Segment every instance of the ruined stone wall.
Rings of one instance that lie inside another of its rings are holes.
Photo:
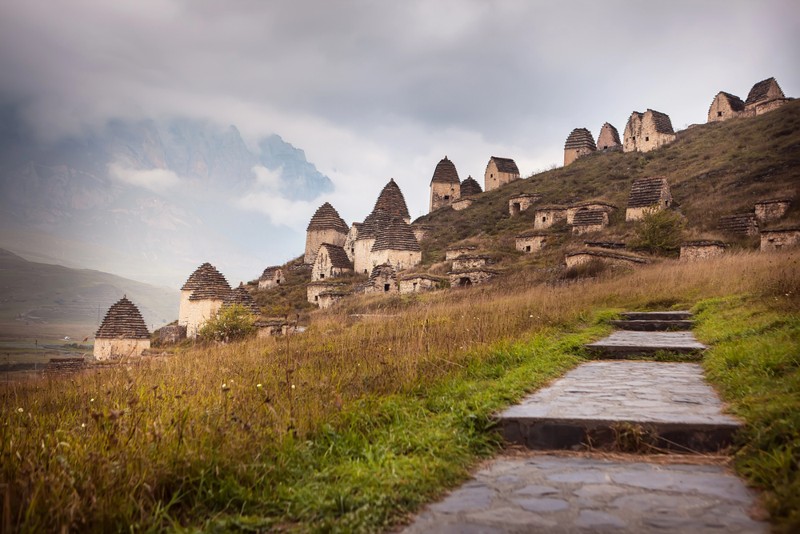
[[[206,322],[217,315],[222,305],[223,300],[202,299],[204,300],[189,300],[187,322],[186,326],[187,330],[187,337],[192,339],[197,337],[199,331]]]
[[[536,230],[542,230],[548,228],[561,221],[566,221],[567,210],[558,208],[556,209],[537,209],[535,213],[534,228]]]
[[[399,292],[402,294],[412,293],[435,290],[437,287],[437,282],[428,278],[419,277],[421,278],[412,278],[404,280],[400,280],[398,283]]]
[[[351,271],[352,270],[348,269],[333,267],[331,259],[326,247],[320,249],[312,268],[312,281],[318,281],[336,277]]]
[[[412,267],[418,265],[421,261],[421,251],[380,250],[371,253],[371,262],[373,267],[382,264],[389,264],[398,272]]]
[[[328,243],[339,246],[343,246],[348,235],[333,229],[325,229],[323,230],[313,230],[307,232],[305,255],[304,256],[304,263],[311,265],[313,264],[320,246],[324,243]]]
[[[541,199],[541,195],[528,195],[509,198],[509,214],[513,216],[527,210],[532,205]]]
[[[359,239],[355,241],[354,248],[354,269],[356,273],[362,273],[369,274],[377,264],[372,262],[371,254],[371,250],[375,242],[375,238],[370,238],[366,239]]]
[[[433,182],[430,187],[430,212],[445,206],[451,205],[456,200],[460,198],[460,183],[447,183]]]
[[[354,263],[355,253],[355,244],[357,240],[358,234],[358,229],[354,224],[350,229],[345,239],[343,246],[344,249],[350,262]]]
[[[271,277],[260,279],[258,283],[258,289],[269,289],[277,286],[284,282],[285,280],[282,269],[278,269]]]
[[[720,244],[703,244],[701,245],[685,244],[681,246],[680,253],[680,259],[687,261],[700,261],[705,260],[722,255],[725,251],[725,246]]]
[[[481,284],[491,280],[496,274],[495,272],[488,270],[475,270],[477,271],[454,272],[448,273],[451,288],[462,287]]]
[[[452,260],[452,271],[465,271],[483,268],[487,263],[487,258],[480,256],[461,256]]]
[[[783,98],[778,98],[773,100],[755,103],[747,106],[745,112],[746,115],[751,116],[757,116],[774,110],[788,103],[791,99]]]
[[[635,266],[645,263],[634,259],[627,259],[617,256],[608,256],[585,253],[578,253],[566,257],[565,262],[568,269],[576,267],[588,263],[593,260],[597,260],[601,261],[605,264],[614,267],[626,266],[628,267]]]
[[[346,295],[342,293],[337,293],[323,292],[319,297],[317,303],[320,309],[326,309],[331,308],[335,304],[345,297]]]
[[[759,223],[765,223],[772,222],[781,218],[785,215],[789,208],[791,203],[789,200],[780,201],[760,202],[755,204],[754,211],[756,218]]]
[[[445,253],[445,257],[446,261],[450,261],[460,256],[472,254],[477,248],[473,246],[465,246],[463,247],[447,249]]]
[[[571,227],[572,234],[577,235],[581,235],[589,233],[596,232],[600,231],[608,225],[607,221],[604,223],[593,224],[579,225],[575,225]]]
[[[473,204],[473,200],[468,198],[464,198],[454,201],[451,205],[452,209],[459,211],[463,210],[469,207]]]
[[[627,125],[624,133],[623,148],[624,152],[638,151],[643,152],[647,152],[674,141],[677,136],[673,133],[661,133],[656,130],[655,124],[651,117],[645,114],[641,117],[637,115],[632,115]]]
[[[760,237],[760,250],[763,252],[780,250],[786,248],[795,247],[800,245],[800,229],[790,229],[784,230],[762,231]]]
[[[146,350],[150,348],[150,339],[119,339],[97,338],[95,341],[93,354],[96,360],[101,361],[105,361],[130,357],[138,357]]]
[[[516,238],[516,250],[526,253],[532,253],[540,250],[546,245],[546,236],[524,236]]]
[[[733,118],[740,115],[742,111],[736,111],[732,109],[728,100],[724,95],[720,93],[714,99],[709,109],[707,123],[723,121]]]

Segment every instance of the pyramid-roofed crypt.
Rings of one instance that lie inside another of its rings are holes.
[[[372,211],[382,210],[391,215],[400,217],[410,221],[410,215],[402,192],[399,187],[392,178],[382,190]]]
[[[192,290],[189,300],[200,300],[205,299],[224,300],[231,290],[230,286],[224,276],[214,267],[210,263],[206,262],[193,272],[181,288],[183,290]]]
[[[150,335],[145,323],[138,308],[129,300],[124,296],[119,301],[112,305],[106,314],[100,326],[95,335],[96,338],[115,339],[149,339]]]
[[[460,180],[455,165],[446,156],[441,160],[440,160],[436,167],[431,180],[431,184],[436,183],[456,184],[460,184]]]
[[[629,208],[636,208],[647,207],[660,203],[662,188],[667,187],[667,180],[663,178],[654,177],[656,178],[648,178],[638,179],[632,184],[628,205]]]
[[[348,226],[335,209],[329,202],[326,202],[318,208],[312,217],[307,227],[307,231],[322,230],[335,230],[346,234],[350,231]]]
[[[614,126],[607,122],[606,121],[601,128],[597,143],[597,148],[600,149],[613,148],[621,145],[621,140],[618,131]]]
[[[335,269],[348,269],[352,270],[353,266],[343,247],[327,243],[323,243],[320,248],[322,249],[323,247],[327,250],[330,261],[330,266]]]
[[[386,225],[378,231],[372,251],[387,250],[420,251],[421,249],[410,226],[402,219],[398,217],[391,217]]]
[[[376,238],[377,235],[380,229],[386,226],[391,218],[391,215],[382,209],[376,209],[367,216],[358,231],[358,240]]]
[[[460,193],[462,197],[477,195],[483,193],[482,189],[480,185],[475,179],[470,176],[461,183]]]
[[[575,128],[568,137],[565,143],[565,149],[587,148],[591,150],[596,150],[596,146],[591,133],[585,128]]]
[[[227,297],[224,299],[222,307],[223,309],[230,306],[238,304],[242,306],[253,314],[258,316],[260,313],[260,309],[253,298],[241,282],[238,287],[230,291]]]

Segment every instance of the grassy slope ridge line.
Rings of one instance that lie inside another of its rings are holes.
[[[3,386],[0,437],[0,483],[10,483],[15,523],[22,532],[54,531],[64,527],[78,531],[156,530],[169,526],[241,528],[376,530],[401,519],[406,512],[465,476],[465,468],[496,447],[496,437],[487,431],[488,414],[575,363],[575,347],[605,331],[597,322],[610,314],[598,310],[686,308],[703,299],[736,295],[758,295],[774,300],[778,315],[797,299],[800,275],[796,252],[775,254],[732,254],[701,264],[670,261],[592,280],[554,286],[487,287],[420,297],[387,318],[349,319],[345,312],[321,314],[305,335],[192,349],[171,357],[150,359],[89,372]]]
[[[703,361],[709,380],[717,387],[733,413],[744,419],[746,425],[738,440],[735,461],[736,471],[753,485],[764,490],[763,502],[780,532],[800,532],[800,316],[797,295],[799,289],[795,275],[793,288],[788,284],[782,288],[777,288],[766,298],[744,298],[734,297],[701,302],[696,308],[699,321],[698,335],[702,341],[713,346]]]

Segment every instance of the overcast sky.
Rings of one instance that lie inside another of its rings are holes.
[[[481,181],[489,155],[513,157],[524,176],[562,162],[564,140],[574,127],[587,127],[596,137],[603,122],[611,122],[622,132],[630,112],[652,108],[669,114],[676,129],[704,121],[711,100],[720,89],[745,97],[753,83],[774,75],[787,96],[800,96],[800,4],[797,0],[658,1],[404,1],[117,0],[1,0],[0,5],[0,99],[24,106],[24,115],[42,136],[51,138],[116,117],[199,117],[237,126],[248,140],[273,132],[306,151],[307,158],[334,181],[337,191],[328,197],[348,223],[366,216],[380,188],[393,176],[404,191],[413,218],[426,213],[429,182],[435,165],[445,154],[454,162],[462,179],[470,175]],[[297,205],[295,228],[304,227],[315,205]],[[282,259],[302,252],[302,242]]]

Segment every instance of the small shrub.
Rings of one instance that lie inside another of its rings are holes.
[[[216,341],[227,342],[244,339],[255,332],[255,316],[243,306],[239,304],[235,304],[221,309],[217,316],[208,321],[201,329],[199,333],[201,338]]]
[[[631,242],[631,247],[635,250],[639,250],[662,255],[674,255],[679,251],[682,238],[682,233],[685,223],[683,217],[678,213],[668,210],[657,211],[653,210],[646,213],[635,229],[635,235]]]

